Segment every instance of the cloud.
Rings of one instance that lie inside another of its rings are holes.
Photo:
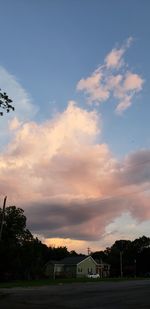
[[[106,56],[105,61],[106,66],[108,69],[113,68],[119,69],[123,64],[123,62],[122,57],[124,53],[124,49],[122,48],[120,49],[114,49]]]
[[[143,82],[144,82],[139,75],[131,73],[132,72],[127,72],[124,82],[124,86],[123,84],[125,91],[130,91],[135,90],[137,92],[141,90],[142,88]]]
[[[62,113],[57,115],[52,119],[42,123],[30,122],[17,126],[14,137],[0,157],[0,172],[1,194],[8,195],[8,200],[9,204],[13,204],[24,209],[28,219],[28,225],[32,232],[36,234],[41,235],[46,239],[72,239],[74,243],[80,240],[84,246],[89,242],[96,242],[100,241],[105,232],[108,225],[123,214],[128,212],[139,222],[150,219],[149,200],[150,169],[149,160],[149,150],[143,150],[130,154],[120,163],[112,154],[107,144],[98,143],[98,138],[101,131],[101,119],[95,111],[90,112],[78,107],[75,102],[70,101],[66,110]]]
[[[41,232],[47,239],[49,236],[53,237],[70,238],[75,240],[94,241],[99,239],[104,232],[105,228],[115,217],[121,215],[122,207],[119,208],[119,204],[120,200],[115,199],[114,201],[110,203],[107,201],[100,201],[100,199],[85,199],[84,202],[81,198],[75,200],[75,198],[69,201],[63,200],[56,200],[44,202],[33,204],[30,210],[26,210],[27,215],[30,214],[28,222],[30,229],[31,227],[37,233]],[[43,218],[41,222],[38,218]]]
[[[92,148],[96,138],[99,133],[98,122],[99,118],[94,111],[90,113],[78,107],[71,101],[63,114],[58,115],[52,120],[39,125],[34,122],[24,123],[16,132],[12,142],[7,146],[7,150],[5,152],[0,158],[0,164],[5,171],[6,179],[3,183],[3,187],[4,195],[8,190],[7,178],[14,179],[13,184],[14,190],[10,193],[13,195],[17,194],[21,196],[26,190],[24,190],[24,184],[30,182],[30,178],[32,177],[32,183],[30,187],[31,193],[34,192],[36,187],[38,192],[38,184],[43,192],[49,189],[51,193],[56,194],[56,192],[60,192],[60,194],[67,192],[74,192],[74,188],[79,186],[74,181],[78,176],[77,171],[80,171],[82,161],[80,159],[83,155],[83,166],[85,165],[85,170],[91,158],[87,158],[87,162],[84,161],[84,157],[88,152],[90,156],[95,156],[97,152],[108,152],[104,145],[99,149]],[[64,181],[68,184],[68,188],[62,185]],[[45,177],[46,183],[42,182]],[[86,190],[81,189],[81,193]],[[54,181],[54,183],[51,179],[52,176]],[[11,181],[10,182],[10,186],[12,186]]]
[[[30,96],[26,91],[21,85],[19,81],[17,81],[16,77],[10,73],[4,68],[1,65],[0,68],[0,83],[2,91],[4,91],[8,93],[10,98],[12,98],[14,106],[15,106],[15,115],[21,120],[25,120],[30,119],[34,116],[38,109],[37,108],[32,102],[32,98]]]
[[[22,124],[18,119],[17,117],[13,117],[11,121],[9,123],[9,127],[10,131],[13,131],[19,129],[19,128]]]
[[[128,70],[123,58],[124,54],[131,44],[132,38],[130,38],[119,48],[115,48],[105,57],[104,64],[98,67],[92,74],[92,75],[86,78],[82,78],[77,84],[77,91],[83,91],[87,96],[87,100],[89,104],[96,103],[101,103],[111,99],[115,103],[116,107],[115,109],[118,114],[122,114],[125,110],[131,106],[133,101],[134,95],[138,92],[142,90],[143,85],[144,81],[141,76]]]
[[[15,112],[11,112],[8,114],[0,118],[0,138],[1,146],[7,144],[11,137],[12,129],[12,128],[20,123],[33,119],[37,112],[38,112],[38,108],[36,104],[35,106],[31,97],[16,78],[15,76],[10,73],[4,68],[0,65],[0,88],[7,93],[8,93],[9,97],[13,100],[13,105],[15,108]]]
[[[150,150],[148,149],[144,149],[140,150],[138,152],[132,153],[125,158],[123,168],[122,166],[122,170],[120,173],[120,180],[123,176],[123,183],[126,184],[126,183],[131,184],[144,184],[149,183],[150,177]]]
[[[46,238],[42,240],[49,246],[67,246],[68,250],[74,250],[80,253],[83,252],[81,253],[87,254],[87,250],[89,247],[92,252],[103,250],[104,250],[108,247],[109,247],[118,239],[128,239],[133,240],[136,238],[141,237],[143,230],[145,236],[149,237],[149,228],[150,220],[145,221],[140,223],[135,219],[127,212],[120,216],[115,219],[112,223],[108,224],[106,228],[104,233],[101,234],[98,240],[76,240],[69,238]]]
[[[106,56],[105,61],[106,68],[111,69],[119,69],[122,65],[123,67],[124,63],[123,56],[127,48],[129,48],[131,43],[133,40],[132,36],[131,38],[130,36],[126,41],[121,48],[116,48],[112,49],[112,51]]]
[[[102,101],[106,101],[109,97],[109,92],[107,88],[102,83],[103,76],[102,72],[99,71],[101,70],[96,70],[91,76],[86,79],[82,79],[78,82],[77,86],[77,90],[84,91],[85,91],[86,94],[89,95],[89,102],[97,101],[101,102]]]
[[[77,240],[73,240],[69,238],[49,238],[44,240],[47,245],[50,246],[54,247],[65,246],[67,247],[69,251],[74,250],[77,252],[87,254],[87,247],[89,246],[89,242],[85,241]]]
[[[125,110],[131,106],[132,102],[132,95],[125,95],[122,99],[120,103],[117,105],[116,110],[117,114],[122,114]]]

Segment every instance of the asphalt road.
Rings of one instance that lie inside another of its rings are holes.
[[[22,288],[4,289],[0,289],[0,309],[12,309],[10,308],[19,309],[26,309],[24,308],[33,309],[94,309],[129,309],[133,308],[138,309],[150,309],[150,280],[139,280],[137,281],[111,282],[89,283],[77,283],[52,286],[39,287],[33,288]]]

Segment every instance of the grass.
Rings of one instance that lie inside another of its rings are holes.
[[[35,280],[24,280],[9,282],[4,282],[0,283],[0,288],[5,288],[24,287],[37,287],[53,285],[69,284],[74,283],[78,283],[97,282],[115,282],[131,280],[146,279],[144,278],[116,278],[98,279],[80,278],[70,278],[68,279],[59,279],[53,280],[53,279]]]
[[[22,287],[37,287],[41,286],[56,285],[75,283],[82,282],[87,282],[100,281],[99,279],[95,279],[81,278],[70,278],[66,279],[53,279],[35,280],[24,280],[9,282],[4,282],[0,283],[0,288],[5,288]]]

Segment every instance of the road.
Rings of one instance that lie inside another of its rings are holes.
[[[139,280],[135,281],[114,282],[84,283],[61,284],[54,286],[50,286],[31,288],[22,288],[4,289],[0,289],[0,309],[8,309],[12,308],[17,309],[60,309],[125,309],[150,309],[150,280]]]

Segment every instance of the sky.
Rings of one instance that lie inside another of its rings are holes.
[[[24,209],[27,217],[27,224],[32,233],[48,245],[57,246],[66,246],[70,250],[86,253],[88,247],[93,251],[105,249],[119,239],[134,239],[143,235],[150,236],[150,210],[149,206],[150,190],[150,124],[149,120],[150,108],[149,100],[150,78],[150,64],[149,60],[150,48],[149,36],[150,24],[150,0],[119,1],[99,0],[1,0],[1,16],[0,20],[1,38],[0,61],[0,88],[8,94],[13,100],[15,111],[0,118],[0,202],[2,206],[4,196],[7,195],[7,205],[15,205]]]

